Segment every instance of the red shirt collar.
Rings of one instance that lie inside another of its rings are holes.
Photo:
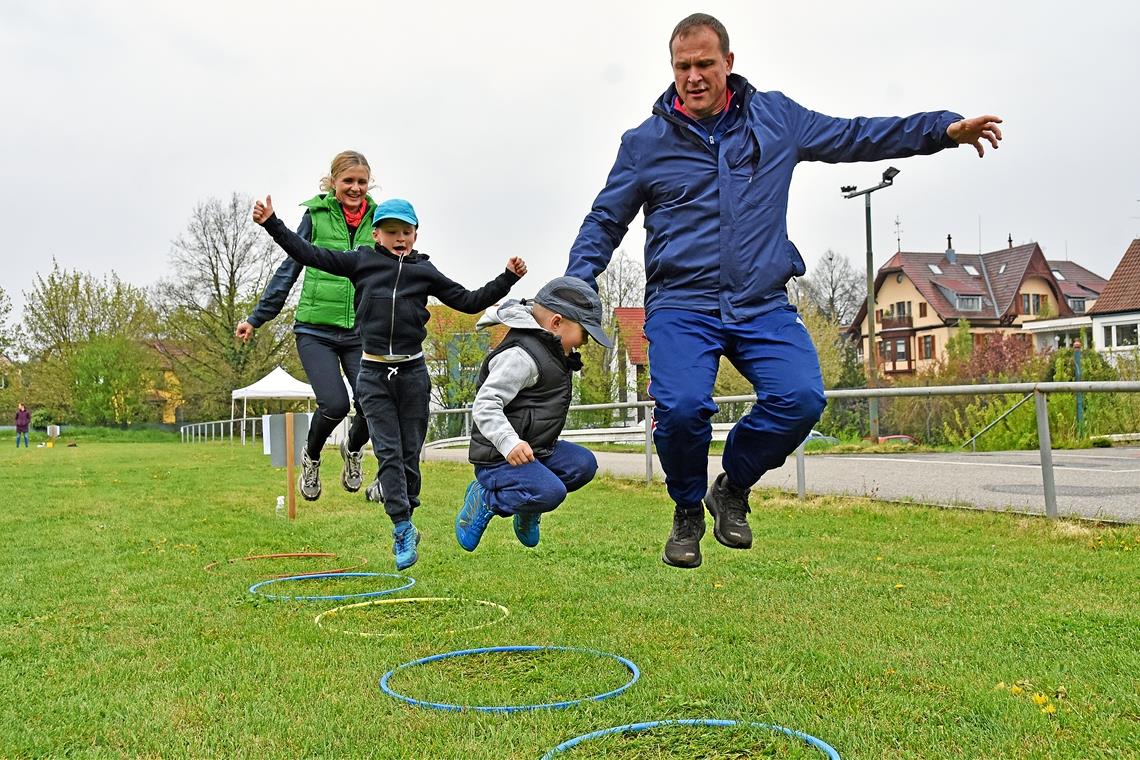
[[[675,95],[673,103],[673,109],[694,120],[700,120],[688,111],[679,97]],[[726,88],[726,94],[724,106],[718,114],[727,111],[731,102],[733,95],[731,88]]]

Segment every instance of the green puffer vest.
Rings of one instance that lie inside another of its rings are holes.
[[[347,329],[354,328],[354,287],[347,278],[329,274],[310,267],[305,267],[302,289],[295,315],[296,321],[314,324],[330,325]],[[366,211],[354,239],[350,239],[349,231],[341,208],[333,192],[319,195],[300,204],[308,209],[312,224],[311,242],[316,246],[339,251],[352,250],[362,245],[371,245],[371,219],[376,203],[370,196],[366,196]]]

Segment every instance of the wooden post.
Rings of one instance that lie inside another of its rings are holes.
[[[287,490],[287,500],[288,516],[291,521],[296,519],[296,500],[294,470],[295,466],[294,457],[294,416],[293,412],[286,412],[285,417],[285,439]]]

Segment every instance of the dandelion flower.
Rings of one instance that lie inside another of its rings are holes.
[[[905,588],[905,584],[898,583],[894,587],[896,590]]]
[[[1032,695],[1032,700],[1034,704],[1040,706],[1044,705],[1049,702],[1049,696],[1039,692]]]
[[[1010,688],[1010,693],[1014,696],[1020,696],[1024,693],[1024,689],[1016,684]]]
[[[1055,714],[1057,710],[1055,705],[1051,704],[1047,704],[1041,708],[1041,712],[1045,714],[1050,715]]]

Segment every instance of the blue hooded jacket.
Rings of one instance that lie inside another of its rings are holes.
[[[758,92],[742,76],[731,74],[727,82],[733,96],[720,125],[710,134],[701,124],[674,110],[676,87],[671,85],[654,107],[652,117],[623,135],[615,164],[571,248],[566,274],[578,277],[594,286],[639,210],[645,209],[646,314],[667,307],[718,313],[725,322],[742,322],[786,303],[786,282],[806,272],[802,256],[787,236],[786,215],[791,176],[798,161],[857,162],[930,154],[956,145],[946,134],[947,126],[963,117],[948,111],[920,113],[906,117],[834,118],[809,110],[779,92]]]

